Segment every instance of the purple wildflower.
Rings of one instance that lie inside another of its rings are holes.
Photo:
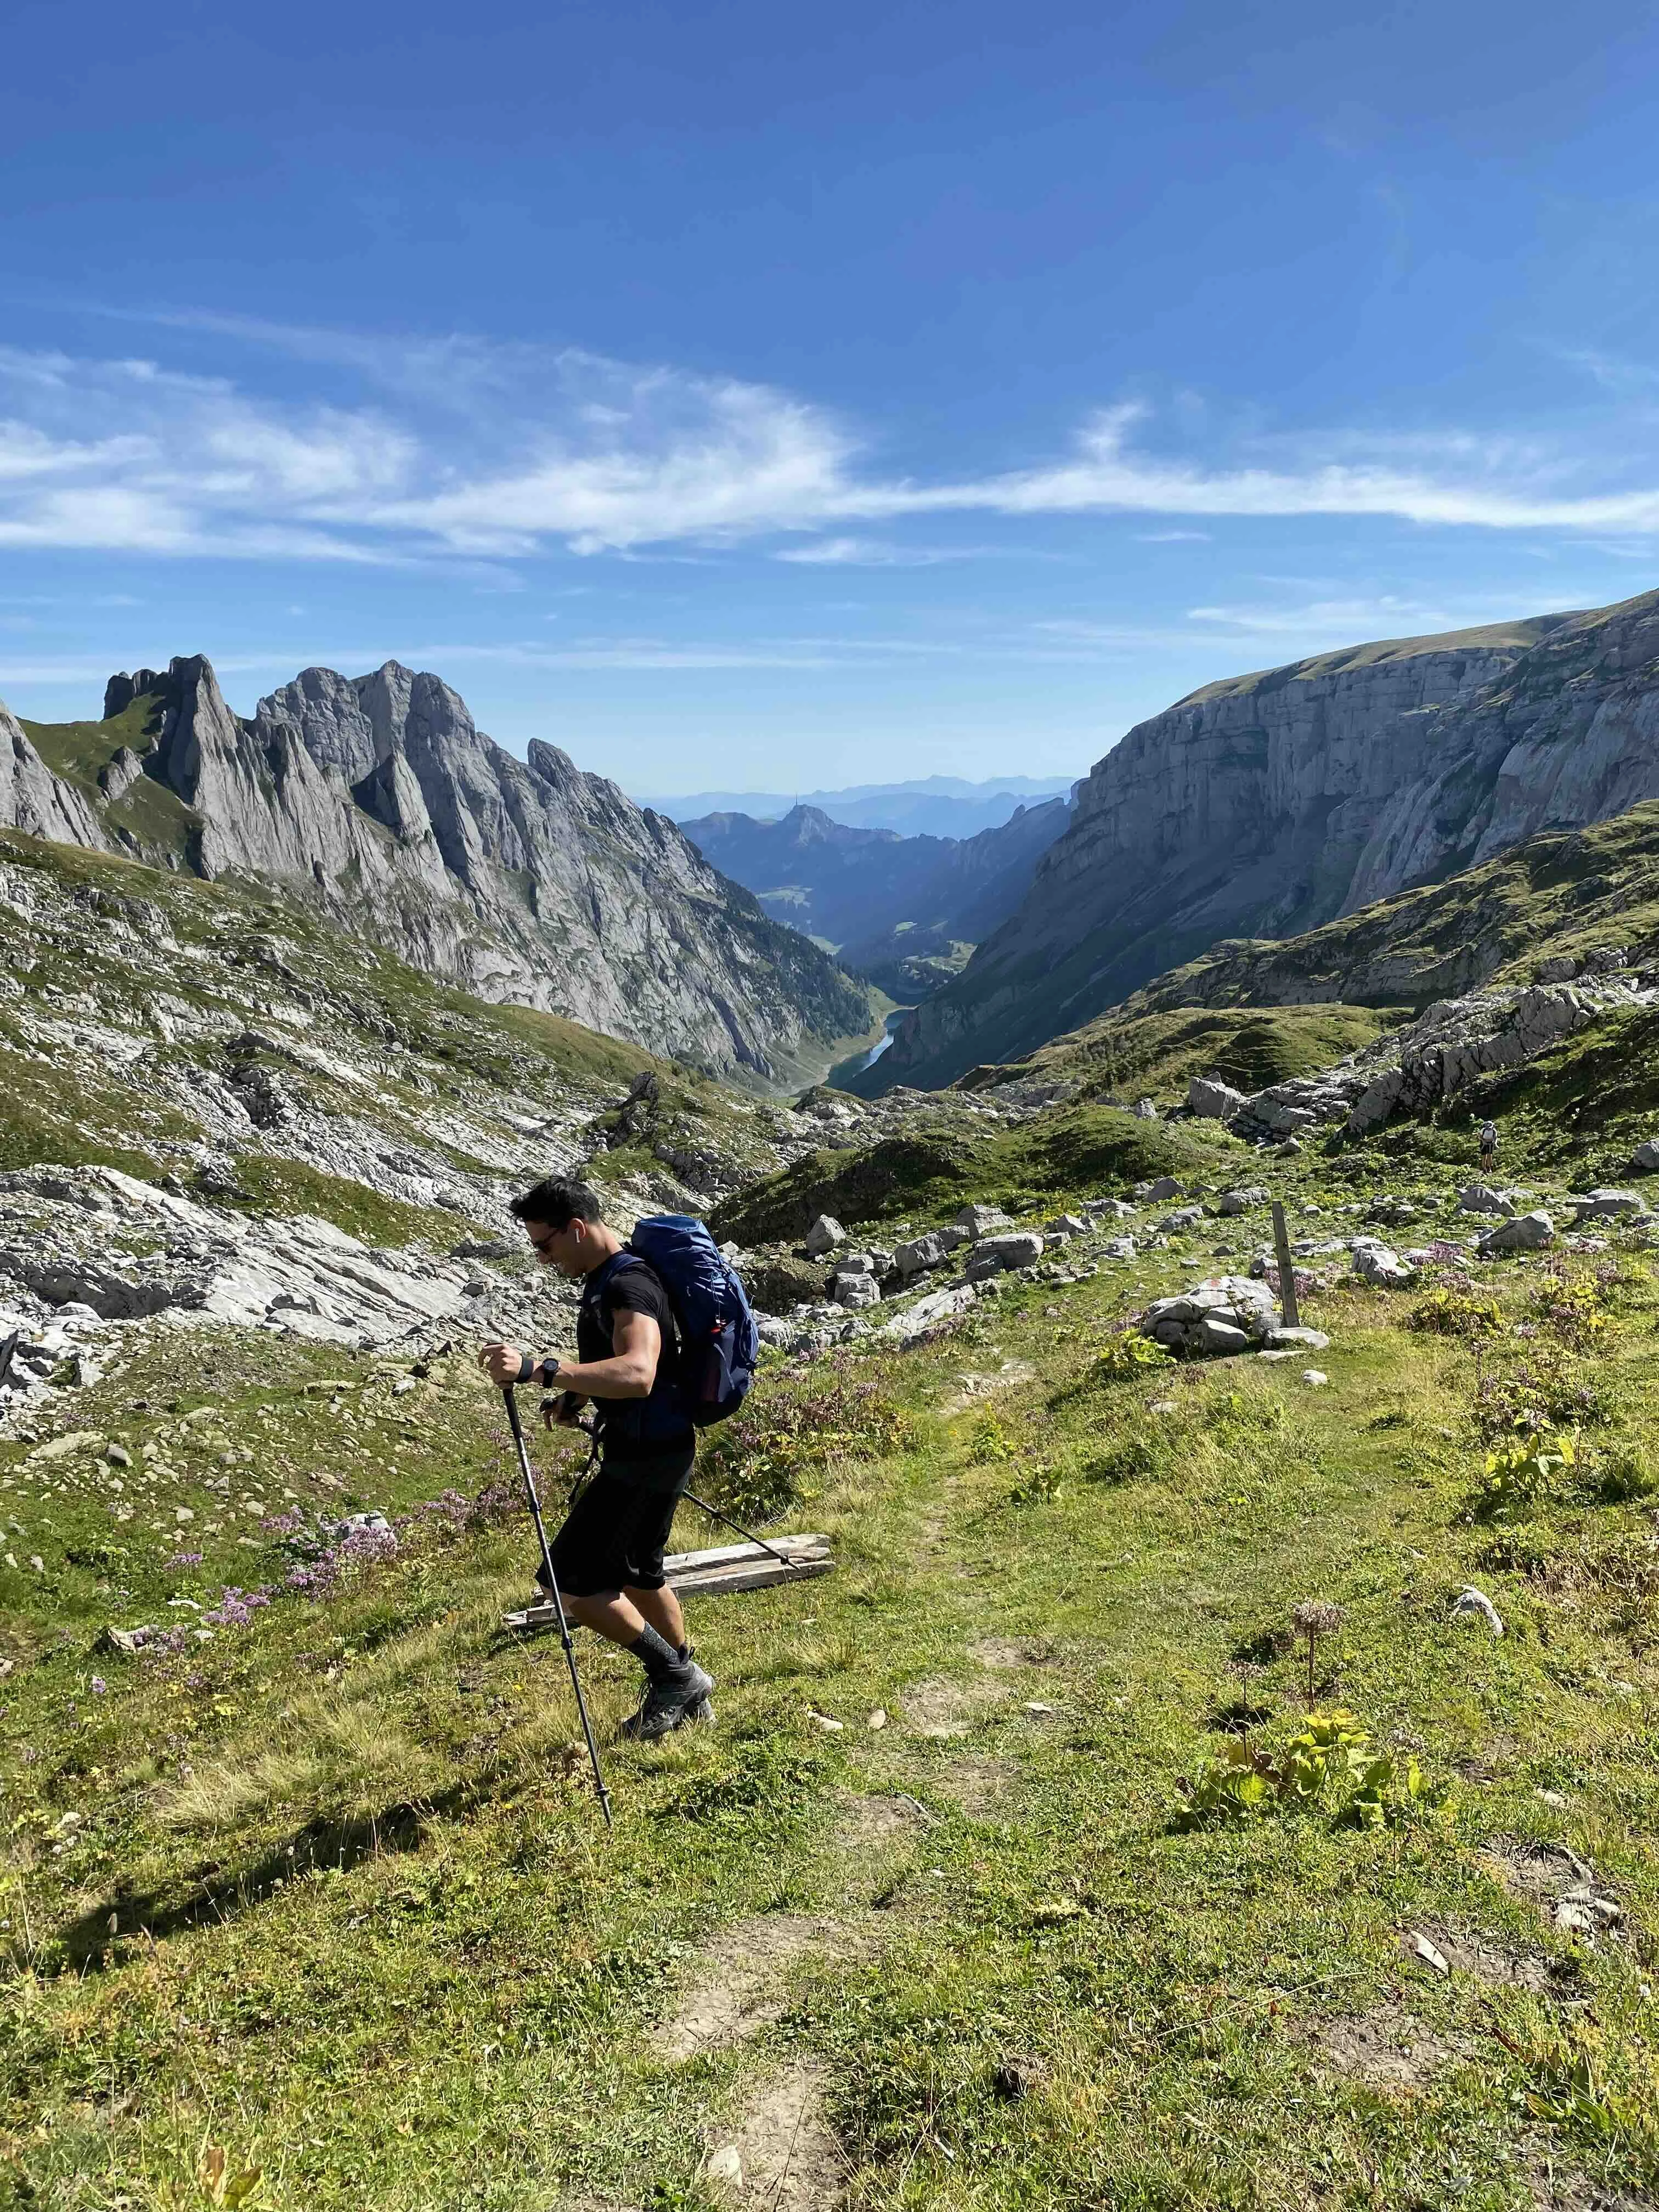
[[[101,1696],[106,1693],[107,1685],[102,1677],[95,1675],[91,1678],[89,1687],[93,1694]]]

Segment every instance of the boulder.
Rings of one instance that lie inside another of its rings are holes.
[[[1645,1216],[1648,1210],[1645,1201],[1633,1191],[1602,1188],[1575,1197],[1573,1201],[1577,1209],[1573,1225],[1577,1227],[1595,1219]]]
[[[939,1267],[947,1259],[951,1248],[941,1232],[935,1231],[898,1244],[895,1249],[894,1258],[897,1272],[906,1279]]]
[[[968,1270],[969,1279],[976,1280],[991,1274],[1034,1264],[1042,1256],[1045,1239],[1036,1232],[1018,1231],[983,1237],[977,1242]]]
[[[1087,1213],[1120,1220],[1134,1218],[1139,1211],[1137,1206],[1121,1200],[1107,1198],[1091,1199],[1085,1203]]]
[[[1632,1162],[1632,1170],[1645,1172],[1659,1171],[1659,1139],[1645,1139],[1638,1146]]]
[[[1151,1098],[1144,1097],[1136,1101],[1130,1110],[1133,1117],[1145,1121],[1157,1121],[1160,1117],[1158,1108]]]
[[[1057,1236],[1075,1237],[1088,1234],[1089,1224],[1085,1220],[1073,1213],[1058,1217],[1044,1224],[1043,1234],[1047,1237]]]
[[[1224,1193],[1219,1200],[1219,1211],[1224,1217],[1240,1215],[1255,1207],[1268,1204],[1270,1194],[1264,1188],[1252,1186],[1235,1188]]]
[[[1505,1218],[1514,1210],[1506,1194],[1485,1183],[1477,1182],[1459,1188],[1457,1194],[1458,1207],[1463,1212]]]
[[[1246,1096],[1218,1079],[1194,1077],[1189,1081],[1187,1102],[1188,1111],[1196,1117],[1218,1119],[1226,1122],[1232,1120],[1247,1107]]]
[[[1203,1206],[1196,1205],[1177,1209],[1156,1225],[1162,1233],[1176,1233],[1201,1224],[1206,1218]]]
[[[971,1204],[962,1208],[953,1218],[953,1225],[964,1232],[968,1237],[975,1241],[1012,1225],[1007,1214],[1000,1208],[991,1206]]]
[[[805,1243],[808,1256],[821,1259],[846,1241],[847,1232],[837,1220],[823,1213],[813,1222],[806,1233]]]
[[[836,1273],[840,1275],[875,1275],[877,1272],[874,1255],[866,1250],[839,1253],[836,1264]]]
[[[1360,1279],[1374,1286],[1397,1287],[1408,1284],[1413,1279],[1413,1271],[1402,1263],[1397,1254],[1389,1248],[1374,1240],[1364,1240],[1355,1245],[1352,1255],[1352,1269]]]
[[[1291,1328],[1275,1325],[1268,1328],[1265,1340],[1267,1349],[1274,1351],[1289,1351],[1295,1348],[1313,1352],[1322,1352],[1328,1349],[1330,1340],[1327,1334],[1311,1328],[1302,1326]]]
[[[1108,1241],[1102,1248],[1103,1256],[1112,1260],[1125,1261],[1135,1258],[1137,1248],[1133,1238],[1119,1237]]]
[[[1188,1346],[1200,1356],[1212,1357],[1237,1355],[1251,1350],[1252,1338],[1243,1329],[1214,1313],[1206,1316],[1195,1324],[1188,1338]]]
[[[1554,1224],[1549,1213],[1540,1209],[1509,1218],[1481,1236],[1478,1248],[1482,1253],[1513,1250],[1533,1250],[1547,1248],[1554,1242]]]
[[[1157,1202],[1182,1195],[1182,1186],[1175,1178],[1165,1176],[1138,1184],[1134,1188],[1134,1194],[1138,1200],[1147,1202]]]
[[[1541,962],[1536,969],[1535,979],[1540,984],[1550,985],[1570,982],[1578,972],[1578,963],[1572,956],[1554,956]]]
[[[872,1273],[836,1274],[832,1285],[833,1296],[838,1304],[849,1309],[863,1309],[880,1303],[880,1288]]]

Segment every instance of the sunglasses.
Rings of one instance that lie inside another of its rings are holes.
[[[545,1237],[529,1237],[534,1250],[539,1255],[545,1255],[557,1237],[566,1233],[566,1230],[551,1231]]]

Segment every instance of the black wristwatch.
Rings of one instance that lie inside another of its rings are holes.
[[[541,1384],[544,1389],[550,1389],[556,1387],[556,1377],[562,1362],[558,1355],[551,1355],[541,1361],[538,1370]]]

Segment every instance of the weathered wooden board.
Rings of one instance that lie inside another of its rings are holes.
[[[665,1557],[664,1565],[668,1585],[682,1595],[706,1595],[770,1587],[823,1575],[834,1571],[827,1535],[804,1533],[769,1540],[770,1549],[757,1543],[735,1544]],[[557,1614],[550,1601],[505,1614],[502,1626],[514,1629],[533,1630],[556,1626]]]

